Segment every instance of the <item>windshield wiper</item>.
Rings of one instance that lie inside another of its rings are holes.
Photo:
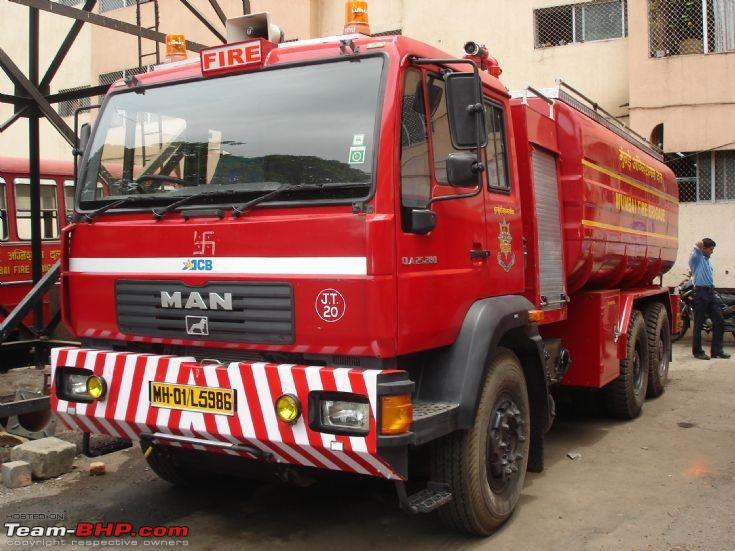
[[[88,213],[81,213],[79,218],[87,222],[91,222],[99,215],[111,209],[119,207],[129,203],[143,201],[145,202],[151,199],[156,199],[160,198],[151,196],[147,197],[136,195],[130,195],[122,199],[108,203]]]
[[[263,194],[247,202],[237,205],[232,205],[233,212],[232,216],[236,218],[247,212],[255,206],[287,191],[297,188],[301,189],[309,187],[313,188],[313,185],[285,184],[278,188]]]
[[[218,195],[234,194],[234,190],[204,190],[199,192],[188,195],[179,200],[169,204],[162,208],[159,209],[155,208],[151,210],[156,221],[162,219],[165,215],[167,213],[182,205],[199,198],[203,198]]]
[[[293,190],[316,189],[323,189],[336,188],[351,187],[356,185],[361,186],[370,186],[366,183],[321,183],[319,184],[285,184],[278,188],[257,197],[247,202],[237,205],[232,205],[233,217],[237,218],[259,204],[267,201],[286,192]]]

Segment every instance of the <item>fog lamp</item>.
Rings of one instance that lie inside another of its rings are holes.
[[[275,405],[276,412],[279,419],[287,424],[291,424],[297,421],[301,413],[301,406],[297,397],[290,394],[284,394],[277,399]]]
[[[347,432],[367,434],[370,428],[369,404],[367,403],[336,400],[324,400],[320,402],[320,424],[323,428],[335,430],[343,430]]]
[[[86,383],[86,391],[89,396],[95,400],[100,400],[104,398],[106,394],[107,388],[106,382],[103,378],[99,376],[94,375],[87,378]]]
[[[408,393],[404,395],[390,395],[381,397],[381,434],[400,434],[408,431],[412,421],[412,406],[411,397]]]

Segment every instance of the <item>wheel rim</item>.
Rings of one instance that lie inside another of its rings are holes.
[[[664,341],[665,336],[663,332],[659,339],[657,350],[658,366],[658,375],[660,380],[665,379],[668,369],[668,356],[666,352]]]
[[[512,487],[517,479],[521,474],[522,461],[525,457],[519,451],[526,438],[524,431],[524,422],[520,410],[512,398],[505,396],[498,399],[492,411],[488,429],[486,461],[486,466],[488,483],[492,492],[498,494],[503,493],[508,487]]]
[[[636,348],[633,355],[633,376],[634,394],[639,395],[643,385],[643,368],[639,351],[637,347]]]

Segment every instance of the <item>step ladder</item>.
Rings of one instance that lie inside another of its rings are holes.
[[[136,25],[140,28],[142,28],[159,32],[160,16],[158,0],[136,0]],[[155,51],[143,53],[143,39],[138,33],[138,67],[142,69],[146,65],[161,64],[160,53],[160,42],[154,42]],[[153,25],[144,27],[142,23],[143,16],[142,15],[141,4],[146,4],[153,3]],[[148,60],[145,64],[146,58],[155,57],[155,62]]]

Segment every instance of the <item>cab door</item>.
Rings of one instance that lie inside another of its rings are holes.
[[[444,81],[439,73],[428,69],[408,68],[404,74],[400,129],[400,159],[398,205],[400,224],[397,237],[398,343],[400,354],[446,345],[454,341],[467,311],[473,302],[489,293],[490,277],[488,262],[484,190],[474,197],[429,203],[432,198],[470,192],[473,188],[453,188],[447,184],[446,157],[455,151],[451,144],[447,113]],[[412,210],[432,209],[436,216],[436,226],[425,235],[411,230]]]
[[[490,253],[488,261],[488,276],[491,282],[491,296],[522,294],[524,288],[525,250],[519,195],[519,187],[517,171],[512,160],[516,158],[512,148],[513,144],[510,109],[507,99],[493,97],[485,93],[484,100],[486,127],[488,139],[485,149],[485,202],[487,242]]]

